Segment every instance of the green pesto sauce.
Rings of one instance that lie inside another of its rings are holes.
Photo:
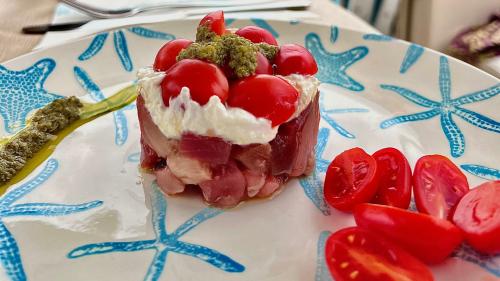
[[[56,100],[36,112],[31,119],[28,125],[17,134],[8,140],[0,149],[0,185],[7,182],[23,168],[28,160],[43,147],[45,143],[54,138],[56,133],[63,129],[73,122],[79,119],[80,108],[83,106],[79,99],[75,97],[71,97]]]
[[[264,43],[255,44],[248,40],[235,34],[229,33],[219,36],[210,30],[207,25],[202,25],[197,28],[196,42],[192,43],[189,47],[181,51],[177,57],[178,61],[185,59],[199,59],[211,62],[220,66],[228,65],[233,71],[235,75],[239,78],[247,77],[253,75],[257,66],[257,52],[260,52],[270,60],[272,60],[278,51],[278,47]]]
[[[49,104],[45,107],[37,111],[29,121],[26,127],[15,135],[5,139],[0,139],[0,196],[10,186],[26,178],[29,174],[46,160],[54,151],[59,143],[72,132],[82,125],[95,119],[105,114],[119,109],[135,101],[137,94],[136,85],[132,85],[123,89],[111,96],[97,103],[82,103],[77,97],[71,97],[57,100]]]

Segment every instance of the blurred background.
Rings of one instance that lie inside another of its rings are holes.
[[[231,7],[233,17],[257,17],[288,20],[293,19],[317,22],[358,30],[367,33],[381,33],[416,43],[454,56],[478,67],[500,78],[500,0],[332,0],[196,0],[65,0],[105,9],[120,9],[148,5],[155,5],[167,3],[178,3],[186,5],[174,11],[184,12],[173,15],[171,9],[165,14],[165,20],[169,17],[196,17],[196,11],[200,10],[200,4],[219,4],[228,5],[224,9]],[[98,20],[67,4],[63,4],[56,0],[0,0],[0,63],[37,48],[41,48],[97,32],[102,29],[121,25],[119,20]],[[49,24],[57,24],[78,23],[70,29],[63,31],[39,32]],[[158,21],[158,17],[141,14],[132,18],[130,22],[139,23]],[[38,27],[27,31],[40,34],[24,34],[22,29],[34,26]],[[241,9],[243,2],[254,5],[247,10]],[[86,24],[90,21],[101,24]],[[162,14],[158,12],[152,14]]]

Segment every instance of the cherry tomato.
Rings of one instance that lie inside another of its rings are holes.
[[[251,113],[255,116],[269,119],[272,123],[273,127],[285,122],[292,116],[296,109],[299,94],[295,88],[286,81],[278,77],[264,74],[259,74],[244,79],[232,85],[230,91],[230,95],[228,101],[228,105],[232,107],[239,107]]]
[[[409,207],[411,196],[411,168],[405,156],[396,148],[389,147],[376,151],[373,156],[377,163],[378,190],[373,201],[374,203],[392,206],[406,209]]]
[[[403,280],[422,281],[430,281],[434,280],[432,274],[426,265],[390,241],[380,236],[363,229],[356,227],[351,227],[340,230],[333,234],[327,239],[325,247],[325,258],[330,272],[334,280],[339,281],[399,281]]]
[[[453,217],[453,222],[464,231],[467,242],[478,251],[489,254],[500,254],[500,180],[484,183],[470,190],[459,202],[455,210]]]
[[[199,25],[203,25],[207,24],[212,31],[218,35],[222,35],[226,32],[225,28],[224,13],[222,10],[218,10],[207,14],[200,22]]]
[[[176,39],[171,41],[170,41],[163,45],[157,53],[153,67],[155,71],[165,71],[169,69],[173,65],[177,62],[176,58],[180,51],[190,45],[192,41],[185,39]]]
[[[141,167],[145,169],[154,169],[156,165],[160,160],[160,158],[152,148],[146,144],[144,142],[141,137],[141,155],[140,159]]]
[[[308,50],[301,46],[294,44],[286,44],[281,46],[275,58],[276,70],[277,74],[282,75],[287,75],[296,73],[306,75],[313,75],[318,72],[318,68],[316,62],[314,58]]]
[[[419,212],[429,214],[444,219],[450,218],[454,208],[458,202],[469,190],[468,182],[466,176],[447,157],[440,155],[427,155],[420,158],[417,162],[414,170],[413,179],[413,186],[416,205]]]
[[[343,211],[352,211],[355,205],[366,202],[370,202],[374,196],[377,190],[377,182],[376,175],[377,165],[375,159],[360,148],[353,148],[343,152],[334,158],[327,170],[324,185],[324,196],[327,203],[333,207]]]
[[[417,213],[394,207],[366,203],[356,206],[354,213],[354,218],[358,226],[377,233],[398,244],[414,256],[427,263],[434,264],[444,261],[463,240],[462,232],[453,224],[450,221],[441,219],[425,214]]]
[[[257,52],[257,66],[255,72],[255,74],[268,74],[272,75],[273,73],[273,69],[271,64],[267,58],[262,54],[259,52]]]
[[[255,26],[248,26],[241,28],[234,33],[249,40],[254,43],[259,43],[263,42],[272,45],[278,46],[278,44],[276,40],[272,34],[268,31],[265,29]]]
[[[268,74],[272,75],[273,73],[273,69],[271,64],[267,58],[262,54],[259,52],[257,52],[257,66],[254,74]],[[233,71],[229,66],[230,65],[226,64],[223,66],[223,70],[225,74],[228,79],[235,79],[237,78]]]
[[[211,96],[215,95],[219,97],[222,103],[224,103],[228,96],[229,87],[227,79],[217,65],[194,59],[184,59],[172,66],[166,74],[161,84],[163,102],[168,107],[170,98],[176,97],[180,92],[183,87],[188,87],[190,91],[191,99],[198,102],[201,106],[207,103]]]

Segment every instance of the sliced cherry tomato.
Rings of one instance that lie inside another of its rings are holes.
[[[398,244],[403,248],[416,257],[427,263],[434,264],[441,262],[446,259],[463,240],[462,232],[453,224],[450,221],[441,219],[425,214],[412,212],[395,207],[372,204],[359,204],[354,211],[354,217],[357,225],[384,236],[388,239]]]
[[[409,206],[411,198],[411,168],[405,156],[396,148],[389,147],[376,151],[373,156],[377,163],[377,167],[378,189],[373,201],[374,203],[392,206],[407,209]]]
[[[140,159],[141,167],[145,169],[153,169],[160,160],[160,158],[154,150],[149,146],[143,142],[142,137],[141,139],[141,157]]]
[[[278,44],[276,40],[272,34],[267,30],[256,26],[248,26],[241,28],[234,33],[249,40],[254,43],[259,43],[263,42],[272,45],[278,46]]]
[[[444,219],[450,218],[454,208],[458,202],[469,190],[468,182],[466,177],[456,165],[443,155],[427,155],[420,158],[417,162],[414,170],[413,179],[413,186],[416,205],[419,212],[429,214]]]
[[[500,254],[500,180],[484,183],[470,190],[459,202],[455,210],[453,217],[453,222],[464,231],[467,242],[478,251],[489,254]]]
[[[275,76],[263,74],[259,74],[244,79],[232,85],[230,91],[230,96],[228,100],[228,105],[232,107],[239,107],[251,113],[255,116],[269,119],[272,123],[272,126],[276,126],[288,120],[296,110],[297,102],[299,94],[296,89],[285,80]]]
[[[282,75],[288,75],[296,73],[306,75],[313,75],[317,73],[318,69],[316,62],[314,58],[308,50],[303,47],[299,45],[293,44],[286,44],[281,46],[275,58],[276,70],[277,74]]]
[[[332,277],[337,281],[400,281],[404,280],[419,281],[430,281],[434,280],[432,274],[427,266],[392,242],[380,236],[363,229],[356,227],[351,227],[340,230],[333,234],[327,239],[325,247],[325,258]]]
[[[166,43],[157,53],[153,67],[157,71],[165,71],[169,69],[173,65],[177,62],[176,58],[180,51],[190,45],[192,41],[185,39],[176,39]]]
[[[327,170],[324,185],[324,196],[327,203],[333,207],[343,211],[352,211],[355,205],[366,202],[370,202],[374,196],[377,190],[377,181],[376,177],[377,165],[375,159],[360,148],[352,148],[341,153],[332,161]]]
[[[222,35],[226,32],[225,28],[224,13],[222,10],[218,10],[207,14],[200,22],[199,25],[203,25],[207,24],[212,31],[218,35]]]
[[[207,103],[211,96],[215,95],[219,97],[222,103],[223,103],[227,100],[229,88],[228,81],[221,69],[214,64],[194,59],[184,59],[172,66],[166,74],[161,84],[163,102],[168,107],[170,98],[176,97],[180,92],[183,87],[187,87],[190,91],[191,99],[202,105]]]

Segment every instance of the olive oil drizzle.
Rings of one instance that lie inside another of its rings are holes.
[[[54,151],[59,143],[67,136],[82,125],[108,113],[115,111],[135,101],[137,94],[136,85],[132,85],[121,90],[115,94],[97,103],[83,103],[83,106],[80,110],[79,119],[70,124],[65,128],[57,133],[55,138],[48,141],[33,157],[28,160],[23,168],[11,179],[0,187],[0,195],[2,195],[10,186],[19,182],[25,178],[48,158]],[[0,139],[0,146],[8,142],[10,139],[15,137],[16,135],[10,136],[12,137]]]

